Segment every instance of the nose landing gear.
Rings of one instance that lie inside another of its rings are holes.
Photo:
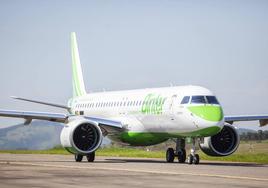
[[[195,153],[196,149],[195,145],[196,141],[196,139],[194,138],[192,138],[192,145],[191,152],[188,156],[188,164],[199,164],[200,159],[199,155]]]

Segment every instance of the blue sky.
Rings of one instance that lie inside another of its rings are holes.
[[[225,114],[251,114],[268,113],[268,20],[268,1],[235,1],[171,1],[48,1],[7,1],[0,1],[0,54],[1,58],[0,81],[0,108],[5,109],[34,110],[63,112],[53,108],[11,100],[9,96],[14,95],[62,103],[66,103],[68,98],[72,95],[71,74],[70,33],[76,31],[87,91],[131,89],[149,87],[157,87],[173,85],[199,85],[209,88],[216,94],[224,108]],[[4,120],[10,124],[16,122]]]

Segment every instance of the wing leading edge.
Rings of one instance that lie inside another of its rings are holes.
[[[33,119],[42,120],[52,121],[55,122],[66,123],[68,116],[65,114],[55,113],[41,112],[23,111],[5,110],[0,110],[0,116],[6,117],[19,118],[24,118],[25,120],[25,124],[30,124]]]
[[[28,99],[20,97],[15,96],[11,96],[11,98],[18,100],[29,102],[41,104],[49,106],[51,106],[59,108],[63,108],[69,110],[70,110],[70,107],[64,105],[53,103],[46,102],[37,100]]]
[[[23,118],[25,119],[25,123],[23,124],[27,125],[30,124],[33,119],[39,120],[43,120],[55,122],[64,123],[68,123],[71,118],[75,118],[75,115],[68,115],[60,113],[37,112],[27,111],[23,111],[5,110],[0,110],[0,116],[5,117],[19,118]],[[123,130],[123,126],[122,126],[121,122],[102,118],[94,117],[82,116],[85,118],[91,121],[93,121],[97,123],[102,129],[106,134],[111,133],[119,132]]]
[[[259,121],[260,125],[260,127],[265,126],[268,124],[268,115],[238,115],[236,116],[225,116],[225,122],[232,124],[234,123],[232,122],[241,121]]]

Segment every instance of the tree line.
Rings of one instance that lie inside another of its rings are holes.
[[[259,130],[255,132],[244,132],[241,134],[240,135],[240,139],[244,141],[257,141],[261,142],[263,140],[267,140],[268,138],[268,130],[262,131],[264,130]]]

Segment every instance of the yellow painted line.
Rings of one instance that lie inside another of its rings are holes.
[[[170,175],[185,175],[194,176],[209,177],[222,178],[229,179],[246,180],[263,181],[267,181],[268,183],[268,179],[264,178],[251,177],[241,176],[235,176],[216,174],[207,174],[197,173],[177,172],[158,171],[146,170],[142,170],[118,168],[105,167],[89,166],[72,166],[60,165],[42,164],[38,163],[18,162],[10,162],[6,161],[8,162],[0,162],[0,164],[17,165],[33,166],[48,167],[62,168],[75,169],[90,169],[101,170],[120,171],[130,172],[145,173],[157,174]]]

